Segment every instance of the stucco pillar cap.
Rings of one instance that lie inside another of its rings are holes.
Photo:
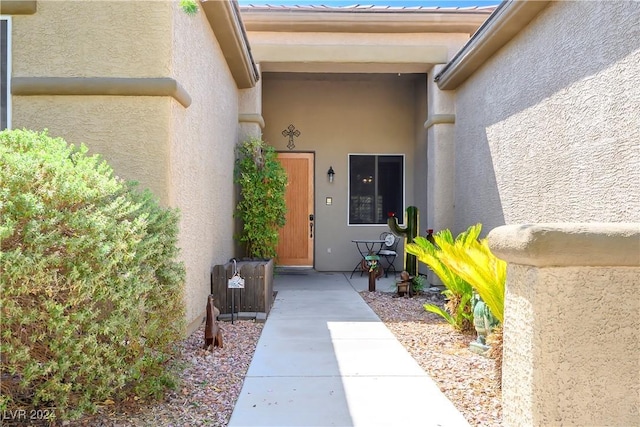
[[[538,266],[640,266],[640,223],[541,223],[539,224],[526,224],[508,225],[495,228],[488,235],[490,249],[498,257],[510,263]]]

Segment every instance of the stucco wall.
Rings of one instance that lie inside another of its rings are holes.
[[[424,234],[427,227],[427,180],[428,176],[427,159],[427,131],[424,127],[424,121],[427,117],[427,80],[431,77],[425,74],[415,80],[414,84],[415,104],[414,102],[415,116],[415,150],[413,158],[413,167],[416,172],[414,176],[414,204],[420,211],[422,218],[422,222],[425,226],[425,230],[420,230],[421,234]]]
[[[167,1],[38,1],[36,14],[15,16],[13,20],[12,63],[14,76],[28,77],[32,76],[67,77],[155,77],[168,75],[170,66],[171,32],[167,31],[170,26],[171,2]]]
[[[640,365],[637,357],[639,300],[637,296],[638,268],[626,267],[611,268],[601,267],[584,268],[575,267],[539,268],[510,264],[505,304],[509,309],[509,316],[505,324],[505,335],[503,385],[503,400],[508,417],[504,425],[636,425],[640,417],[637,400],[640,395]]]
[[[166,205],[168,201],[168,189],[169,177],[167,171],[169,159],[169,148],[167,138],[169,127],[170,103],[169,97],[91,96],[12,96],[13,112],[12,127],[16,129],[49,130],[49,135],[63,138],[69,142],[76,144],[84,143],[90,148],[90,154],[100,154],[114,169],[120,177],[138,181],[143,188],[148,188]]]
[[[631,426],[640,423],[640,333],[640,299],[637,294],[640,275],[640,223],[596,224],[564,224],[528,224],[503,226],[490,231],[489,238],[490,249],[508,263],[504,319],[503,390],[504,426],[546,426],[555,425],[600,426],[608,425]]]
[[[459,231],[478,221],[483,223],[485,231],[505,223],[558,221],[607,222],[640,221],[640,153],[637,146],[640,136],[640,85],[636,82],[640,68],[640,52],[637,41],[640,37],[640,4],[635,2],[554,2],[511,42],[504,47],[457,90],[455,137],[455,228]]]
[[[295,151],[315,151],[315,268],[321,271],[351,271],[358,260],[359,256],[351,240],[359,238],[378,238],[381,232],[388,230],[387,225],[371,226],[348,226],[347,207],[348,175],[348,154],[405,154],[406,183],[405,196],[406,205],[414,204],[414,156],[416,132],[415,94],[415,77],[406,75],[399,77],[395,74],[382,76],[342,75],[275,74],[263,73],[263,113],[265,121],[264,138],[278,150],[287,151],[288,139],[280,133],[292,123],[302,134],[295,139]],[[336,173],[334,183],[330,184],[326,177],[330,165]],[[325,203],[326,197],[332,197],[334,203],[329,207]],[[397,267],[403,263],[398,258]]]
[[[12,30],[12,77],[158,77],[166,74],[170,64],[170,6],[169,2],[59,1],[40,1],[34,15],[14,15]],[[12,127],[40,130],[48,127],[51,136],[60,136],[73,143],[87,143],[91,153],[100,153],[123,178],[138,180],[142,186],[150,188],[164,203],[168,203],[168,140],[170,102],[168,97],[78,96],[14,96],[12,98]]]
[[[183,259],[187,260],[187,284],[186,288],[187,322],[195,327],[205,309],[207,296],[210,292],[210,273],[213,266],[227,262],[233,255],[234,210],[233,185],[234,149],[237,140],[238,124],[238,91],[220,48],[203,13],[199,12],[196,16],[187,16],[175,4],[173,20],[172,75],[191,94],[193,103],[186,109],[172,99],[171,108],[171,128],[170,139],[171,165],[168,172],[171,180],[169,203],[181,209],[181,228],[180,241]]]

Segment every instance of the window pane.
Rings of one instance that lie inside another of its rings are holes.
[[[403,160],[401,156],[380,156],[378,159],[378,172],[379,180],[378,191],[380,203],[377,219],[377,223],[386,223],[389,212],[394,212],[401,223],[404,217],[403,210]]]
[[[350,155],[350,174],[349,178],[350,184],[350,194],[349,223],[354,224],[370,224],[374,222],[375,202],[375,156],[364,156]]]
[[[403,156],[349,155],[350,172],[349,177],[349,224],[387,224],[388,212],[394,212],[402,224],[403,220],[403,183],[404,179]]]

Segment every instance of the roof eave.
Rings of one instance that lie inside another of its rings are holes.
[[[205,0],[201,2],[202,8],[217,39],[238,88],[243,89],[254,87],[259,78],[259,74],[251,54],[249,44],[243,23],[240,17],[239,7],[236,0]]]
[[[497,51],[506,44],[542,11],[551,2],[546,0],[504,0],[491,15],[454,57],[441,71],[434,79],[441,90],[452,90],[456,89]]]
[[[471,34],[483,23],[492,12],[494,8],[482,8],[466,10],[456,9],[447,11],[437,10],[350,10],[330,9],[326,10],[285,8],[281,9],[242,7],[241,10],[243,23],[248,31],[291,32],[333,32],[356,33],[418,33],[429,32],[452,33],[464,33]]]

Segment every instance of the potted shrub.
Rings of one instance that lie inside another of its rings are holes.
[[[284,168],[277,159],[277,155],[273,147],[269,146],[261,138],[251,138],[237,146],[237,157],[235,167],[235,181],[240,187],[240,199],[236,207],[235,216],[242,221],[241,232],[236,235],[236,239],[244,246],[246,257],[264,259],[275,258],[279,237],[279,230],[285,223],[286,206],[285,197],[285,190],[287,183],[287,176]]]

